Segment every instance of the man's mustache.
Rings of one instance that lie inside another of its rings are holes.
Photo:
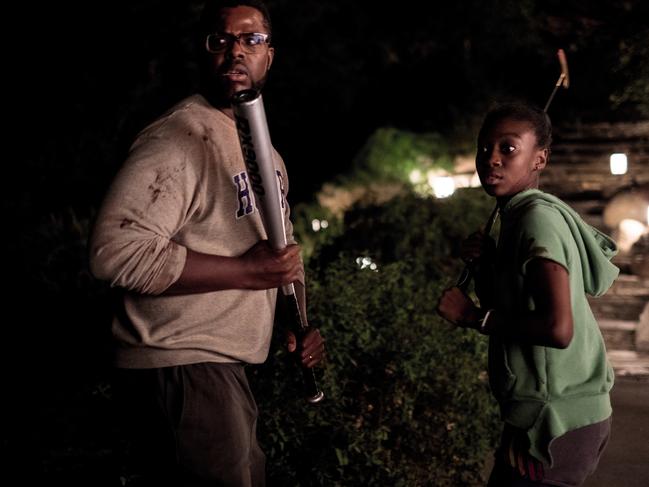
[[[217,74],[222,75],[231,72],[240,72],[247,75],[249,74],[246,66],[241,62],[233,62],[222,65],[217,71]]]

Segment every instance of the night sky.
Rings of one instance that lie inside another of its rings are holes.
[[[647,72],[646,1],[513,1],[402,2],[378,7],[375,1],[269,1],[273,18],[276,58],[264,96],[273,142],[284,156],[291,176],[293,202],[311,199],[322,183],[345,171],[369,135],[382,126],[471,137],[484,110],[495,98],[520,97],[543,105],[559,73],[555,54],[558,47],[566,49],[571,70],[572,88],[559,94],[552,111],[556,121],[641,117],[636,103],[612,104],[610,100]],[[96,206],[136,132],[176,101],[193,91],[197,80],[191,32],[201,2],[143,0],[127,2],[29,2],[14,16],[21,27],[8,47],[15,47],[15,67],[7,75],[18,84],[9,98],[21,100],[16,126],[25,147],[15,168],[17,179],[30,179],[28,194],[17,195],[25,185],[12,185],[8,207],[39,217],[70,206],[79,211]]]

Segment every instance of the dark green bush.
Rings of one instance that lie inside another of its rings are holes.
[[[486,340],[474,332],[454,329],[439,318],[434,309],[441,290],[453,281],[461,269],[456,259],[450,259],[456,241],[484,222],[491,205],[478,191],[466,191],[446,200],[423,199],[409,195],[379,207],[357,208],[346,215],[344,234],[319,248],[309,261],[309,308],[311,321],[320,328],[329,345],[326,369],[317,371],[327,399],[318,406],[309,406],[302,400],[297,366],[287,361],[281,343],[274,347],[275,353],[263,367],[253,369],[251,374],[261,412],[260,437],[267,455],[271,485],[321,485],[450,486],[479,484],[483,463],[495,439],[496,415],[486,382]],[[355,263],[359,255],[370,256],[377,265],[376,272]]]
[[[328,243],[335,237],[341,234],[342,230],[342,223],[341,219],[333,215],[331,211],[314,202],[308,203],[304,202],[292,207],[291,218],[293,225],[294,236],[301,247],[304,260],[308,261],[316,248]],[[320,226],[325,220],[327,227],[314,230],[313,223],[314,219],[318,221]]]
[[[371,183],[379,181],[408,181],[409,173],[414,169],[426,170],[432,168],[441,168],[449,170],[453,169],[453,158],[446,138],[437,133],[430,132],[421,134],[389,127],[383,127],[376,130],[369,138],[356,156],[353,161],[351,174],[345,179],[357,182]]]
[[[480,227],[484,226],[494,202],[480,188],[458,190],[452,197],[444,199],[422,198],[413,193],[395,199],[382,206],[356,206],[346,213],[344,227],[331,244],[319,247],[315,266],[323,270],[342,251],[369,253],[371,258],[384,263],[408,260],[424,275],[432,279],[446,278],[451,280],[460,270],[460,263],[456,260],[461,240]]]

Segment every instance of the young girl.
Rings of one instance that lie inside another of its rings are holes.
[[[499,403],[505,426],[489,482],[492,487],[537,485],[578,486],[594,471],[609,437],[611,409],[609,393],[613,383],[613,372],[608,362],[602,337],[585,295],[602,295],[617,277],[618,270],[610,261],[617,248],[612,240],[584,222],[570,207],[557,198],[538,190],[539,176],[550,158],[551,124],[544,111],[525,105],[507,104],[488,112],[479,134],[476,166],[484,191],[496,198],[501,218],[501,227],[497,245],[488,236],[478,232],[469,237],[462,247],[462,258],[473,265],[480,308],[458,287],[447,289],[439,300],[438,313],[456,325],[475,329],[489,337],[489,374],[492,391]]]

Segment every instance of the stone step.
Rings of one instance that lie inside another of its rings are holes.
[[[634,351],[626,350],[614,350],[608,350],[607,355],[611,364],[617,376],[630,376],[642,378],[649,378],[649,354],[641,354]]]
[[[635,184],[641,185],[649,183],[649,160],[638,161],[632,165],[626,174],[612,177],[609,167],[608,154],[596,161],[587,161],[583,163],[567,162],[563,164],[550,163],[540,176],[540,188],[565,200],[576,199],[580,196],[586,194],[593,198],[600,198],[604,201],[608,200],[620,191]]]
[[[649,278],[631,274],[621,273],[616,280],[611,288],[606,294],[627,295],[642,297],[649,301]],[[617,256],[612,260],[615,263]]]
[[[610,122],[582,123],[578,121],[565,125],[557,125],[555,128],[557,143],[574,141],[578,142],[589,143],[595,140],[647,140],[649,132],[649,120],[640,120],[632,122]]]
[[[637,326],[637,321],[612,320],[604,319],[599,319],[598,322],[607,350],[635,350],[635,334]]]
[[[622,273],[605,295],[598,297],[588,297],[589,304],[598,320],[611,320],[638,321],[639,317],[647,302],[649,302],[649,279],[634,275]]]
[[[595,316],[599,319],[637,321],[646,304],[647,300],[641,297],[616,295],[610,296],[607,295],[597,298],[588,297],[589,304]]]
[[[649,252],[646,256],[640,252],[627,252],[623,253],[621,252],[612,259],[612,261],[620,270],[622,272],[628,275],[635,273],[649,274],[649,272],[647,272],[649,259]],[[649,279],[644,278],[645,284],[649,290]]]
[[[567,204],[583,217],[590,215],[599,215],[601,216],[604,210],[606,203],[600,199],[585,199],[581,200],[574,199],[570,200],[564,200]]]

